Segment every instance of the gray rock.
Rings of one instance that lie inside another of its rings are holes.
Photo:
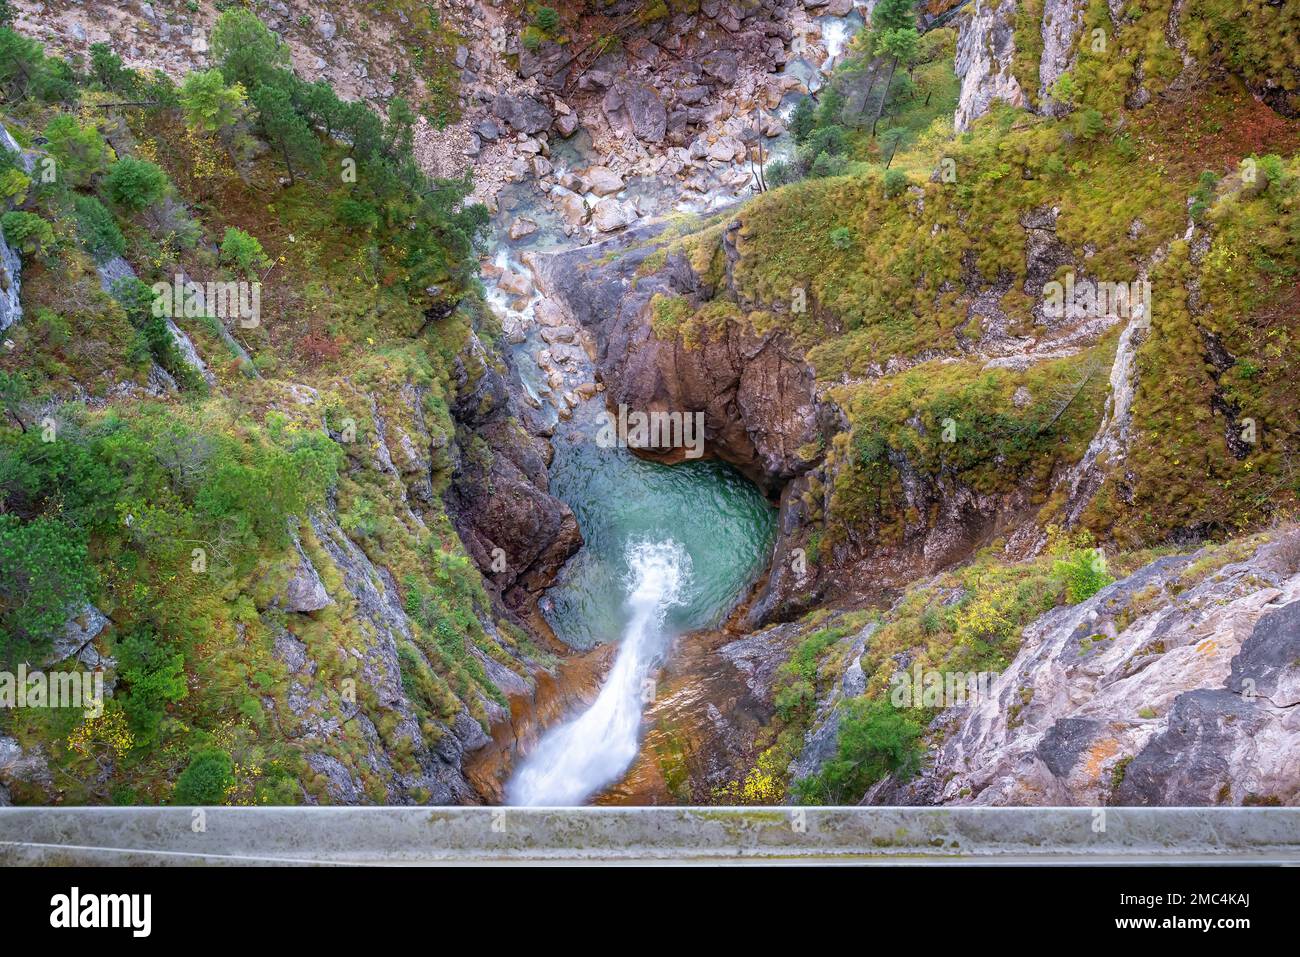
[[[529,135],[543,132],[549,128],[552,122],[552,114],[541,102],[528,95],[514,96],[502,93],[494,99],[492,109],[493,115],[504,122],[512,129]]]
[[[1018,5],[1017,0],[979,0],[970,17],[961,22],[954,68],[961,81],[958,105],[954,117],[954,130],[964,132],[972,122],[986,113],[994,101],[1001,100],[1016,106],[1025,106],[1027,101],[1012,71],[1015,48],[1013,31]]]
[[[1261,617],[1250,637],[1242,644],[1240,653],[1233,659],[1231,675],[1227,684],[1228,689],[1249,699],[1256,695],[1264,698],[1275,708],[1290,708],[1300,703],[1300,602],[1294,602]]]
[[[618,192],[624,188],[624,181],[622,177],[609,168],[602,166],[592,166],[583,173],[582,177],[589,191],[601,196],[607,196]]]
[[[730,85],[736,81],[738,74],[738,63],[736,54],[729,50],[717,50],[705,55],[700,62],[702,68],[706,75],[724,85]]]
[[[602,109],[611,124],[628,132],[647,143],[658,143],[663,140],[667,127],[667,112],[661,99],[654,89],[645,84],[632,81],[621,81],[607,91],[602,101]]]
[[[580,125],[577,115],[573,113],[560,115],[556,120],[555,127],[560,136],[566,138],[571,136],[576,132]]]
[[[596,204],[592,214],[592,222],[600,232],[611,232],[626,227],[636,220],[635,208],[629,204],[623,203],[611,197],[605,197]]]
[[[91,603],[86,603],[83,608],[67,621],[63,632],[55,637],[51,651],[41,663],[41,667],[48,667],[78,655],[92,640],[100,634],[108,622],[108,618]]]
[[[333,603],[319,574],[301,547],[300,543],[295,542],[299,560],[293,575],[286,585],[281,600],[281,606],[287,611],[299,613],[318,611]]]
[[[1163,557],[1105,588],[1083,603],[1051,611],[1024,629],[1020,651],[981,701],[942,712],[943,742],[919,777],[902,785],[888,783],[871,796],[875,803],[1017,805],[1185,805],[1240,804],[1249,800],[1292,801],[1300,785],[1300,725],[1290,708],[1300,701],[1300,575],[1290,570],[1286,550],[1300,545],[1300,531],[1292,530],[1216,571],[1193,577],[1200,555]]]
[[[9,787],[17,783],[30,783],[47,787],[52,783],[48,763],[38,749],[26,753],[14,738],[0,735],[0,806],[7,806],[10,802],[10,794]]]

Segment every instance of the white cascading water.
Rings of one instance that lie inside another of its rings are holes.
[[[549,731],[532,751],[506,787],[506,804],[525,806],[575,806],[618,779],[636,758],[644,697],[643,688],[669,639],[663,626],[668,609],[680,603],[690,576],[690,557],[676,541],[630,543],[627,548],[629,620],[612,669],[593,704],[578,717]]]
[[[836,20],[826,24],[823,28],[822,37],[826,48],[827,56],[821,67],[823,71],[829,71],[837,59],[843,52],[847,42],[850,28],[848,23],[843,20]]]

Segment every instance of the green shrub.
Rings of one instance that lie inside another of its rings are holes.
[[[205,71],[196,71],[187,75],[181,86],[179,94],[181,107],[190,125],[211,132],[219,131],[237,122],[242,116],[245,98],[242,86],[237,83],[227,86],[220,70],[213,69]]]
[[[1205,170],[1200,175],[1197,186],[1191,195],[1191,204],[1189,208],[1189,215],[1193,222],[1200,223],[1213,201],[1219,177],[1211,171]]]
[[[122,255],[125,251],[126,243],[122,233],[110,211],[94,196],[79,195],[74,198],[74,207],[79,236],[86,248],[99,261]]]
[[[1065,557],[1054,562],[1053,573],[1062,579],[1065,584],[1068,599],[1071,604],[1076,604],[1087,599],[1114,581],[1114,577],[1109,574],[1104,554],[1099,548],[1080,548],[1074,550]]]
[[[537,11],[534,21],[537,27],[548,34],[553,34],[560,24],[560,18],[558,12],[553,8],[542,5]]]
[[[236,6],[224,11],[214,27],[210,39],[210,60],[218,66],[227,83],[238,83],[250,91],[259,85],[276,79],[278,72],[289,66],[289,47],[269,29],[249,10]]]
[[[825,152],[818,154],[809,171],[809,175],[813,177],[824,177],[841,175],[845,170],[847,163],[846,158],[841,156],[833,156]]]
[[[901,194],[907,187],[909,183],[907,176],[902,170],[890,169],[885,172],[883,180],[884,195],[888,198],[893,198]]]
[[[815,128],[816,116],[814,103],[811,97],[806,97],[797,103],[790,120],[790,130],[797,145],[805,144]]]
[[[779,159],[771,162],[766,166],[764,173],[764,180],[770,188],[782,186],[794,181],[798,178],[796,172],[788,162]]]
[[[60,114],[52,119],[45,128],[44,134],[48,141],[49,152],[56,162],[56,175],[63,184],[76,188],[86,186],[107,167],[111,157],[111,151],[94,126],[82,126],[71,114]]]
[[[891,773],[905,780],[919,768],[922,755],[920,742],[924,727],[897,709],[886,699],[870,700],[858,697],[843,705],[836,756],[825,764],[818,774],[797,781],[792,789],[799,803],[856,804],[870,787]]]
[[[216,805],[224,802],[226,794],[235,784],[233,760],[227,752],[217,747],[206,747],[195,751],[188,765],[178,778],[174,789],[172,803],[178,805]]]
[[[1090,140],[1095,138],[1105,130],[1105,121],[1101,112],[1095,109],[1090,108],[1079,112],[1076,123],[1076,131],[1081,138]]]
[[[18,211],[9,211],[0,218],[0,227],[7,242],[28,254],[40,252],[53,243],[54,236],[51,224],[36,214]]]
[[[106,43],[101,42],[90,45],[91,63],[90,80],[104,90],[127,95],[135,93],[140,84],[137,75],[132,71],[125,68],[122,60]]]
[[[807,155],[818,156],[824,152],[834,157],[844,154],[847,149],[847,131],[840,125],[831,125],[816,129],[807,139]]]
[[[122,705],[134,733],[137,746],[147,747],[157,742],[161,724],[165,716],[167,705],[182,700],[187,693],[183,654],[168,649],[150,630],[142,629],[124,638],[115,648],[118,664],[118,672],[128,688]]]
[[[226,231],[220,249],[220,255],[223,262],[236,265],[245,274],[251,276],[269,267],[271,263],[258,240],[249,234],[237,228],[229,227]]]
[[[840,226],[831,230],[828,236],[829,241],[832,247],[838,250],[843,251],[847,250],[853,246],[853,235],[851,230],[847,227]]]
[[[88,556],[86,535],[57,519],[43,516],[25,522],[14,514],[0,514],[0,663],[11,664],[27,653],[39,654],[62,629],[68,618],[86,603],[94,579]],[[40,443],[47,448],[60,443]]]
[[[137,212],[147,208],[162,198],[169,186],[167,175],[159,166],[149,161],[127,156],[118,160],[110,167],[105,184],[109,196],[114,203],[126,209]]]
[[[343,199],[338,206],[337,217],[340,223],[350,230],[367,231],[375,228],[379,223],[378,213],[374,206],[368,203],[348,197]]]

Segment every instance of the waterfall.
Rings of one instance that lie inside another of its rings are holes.
[[[627,546],[626,606],[630,616],[613,667],[593,704],[584,713],[546,733],[506,787],[506,803],[514,805],[549,806],[576,806],[623,775],[636,757],[646,684],[669,639],[664,627],[667,609],[680,603],[690,574],[690,558],[680,544],[670,541],[634,541]]]

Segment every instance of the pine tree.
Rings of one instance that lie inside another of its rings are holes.
[[[280,155],[287,169],[291,185],[296,182],[298,170],[313,171],[320,165],[321,149],[319,141],[307,122],[296,112],[288,92],[277,86],[262,83],[253,92],[252,101],[259,114],[259,124],[264,137]]]

